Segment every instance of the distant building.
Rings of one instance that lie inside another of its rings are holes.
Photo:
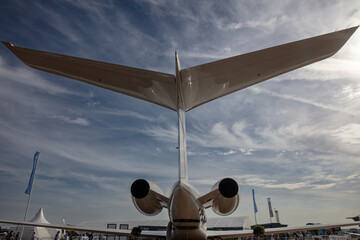
[[[124,220],[120,221],[95,221],[83,222],[76,226],[82,227],[95,228],[127,229],[131,229],[134,227],[139,227],[143,230],[156,231],[166,231],[167,226],[169,221],[168,219],[164,219],[160,220],[153,219],[151,220],[146,220],[128,221]],[[236,217],[221,217],[209,218],[207,222],[207,226],[208,230],[240,230],[251,229],[251,224],[249,216],[238,216]]]
[[[276,223],[270,223],[258,224],[259,226],[263,226],[265,228],[275,228],[286,227],[289,225],[285,224],[278,223],[274,222]],[[252,225],[251,228],[252,229],[257,225]]]

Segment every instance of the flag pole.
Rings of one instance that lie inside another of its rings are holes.
[[[255,225],[259,225],[257,223],[256,213],[254,209],[255,222]]]
[[[35,180],[37,167],[38,165],[38,159],[40,152],[36,152],[34,156],[33,170],[32,171],[29,181],[28,187],[25,192],[25,193],[29,195],[25,212],[24,221],[25,223],[28,214],[29,204],[30,206],[31,195],[33,187],[33,184]],[[24,230],[24,226],[22,226],[21,234],[19,239],[22,240]]]

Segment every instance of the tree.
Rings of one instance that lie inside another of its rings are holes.
[[[253,233],[255,237],[260,238],[258,237],[263,237],[265,232],[265,228],[262,226],[256,225],[253,230]]]
[[[141,232],[142,231],[140,227],[133,227],[132,232],[131,230],[131,235],[135,236],[134,237],[134,239],[136,239],[140,236]]]

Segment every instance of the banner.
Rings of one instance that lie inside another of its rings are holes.
[[[268,202],[269,210],[270,217],[274,217],[271,204],[271,199],[269,198],[267,198]]]
[[[258,212],[257,206],[255,200],[255,193],[253,188],[252,191],[253,197],[254,211],[255,213]]]
[[[33,182],[35,173],[36,171],[38,158],[39,156],[39,152],[36,152],[34,156],[33,163],[33,167],[30,177],[29,181],[28,186],[25,192],[26,194],[30,194],[31,192]]]

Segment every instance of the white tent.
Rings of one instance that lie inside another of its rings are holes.
[[[58,231],[54,229],[48,229],[40,227],[34,227],[26,226],[25,228],[24,226],[24,231],[22,240],[30,240],[34,237],[33,236],[35,232],[39,240],[53,240],[56,233]],[[42,208],[41,207],[34,217],[28,222],[50,224],[50,222],[48,222],[44,216],[44,212]],[[10,228],[15,232],[20,232],[21,230],[21,226],[17,226],[19,227],[14,227]]]

